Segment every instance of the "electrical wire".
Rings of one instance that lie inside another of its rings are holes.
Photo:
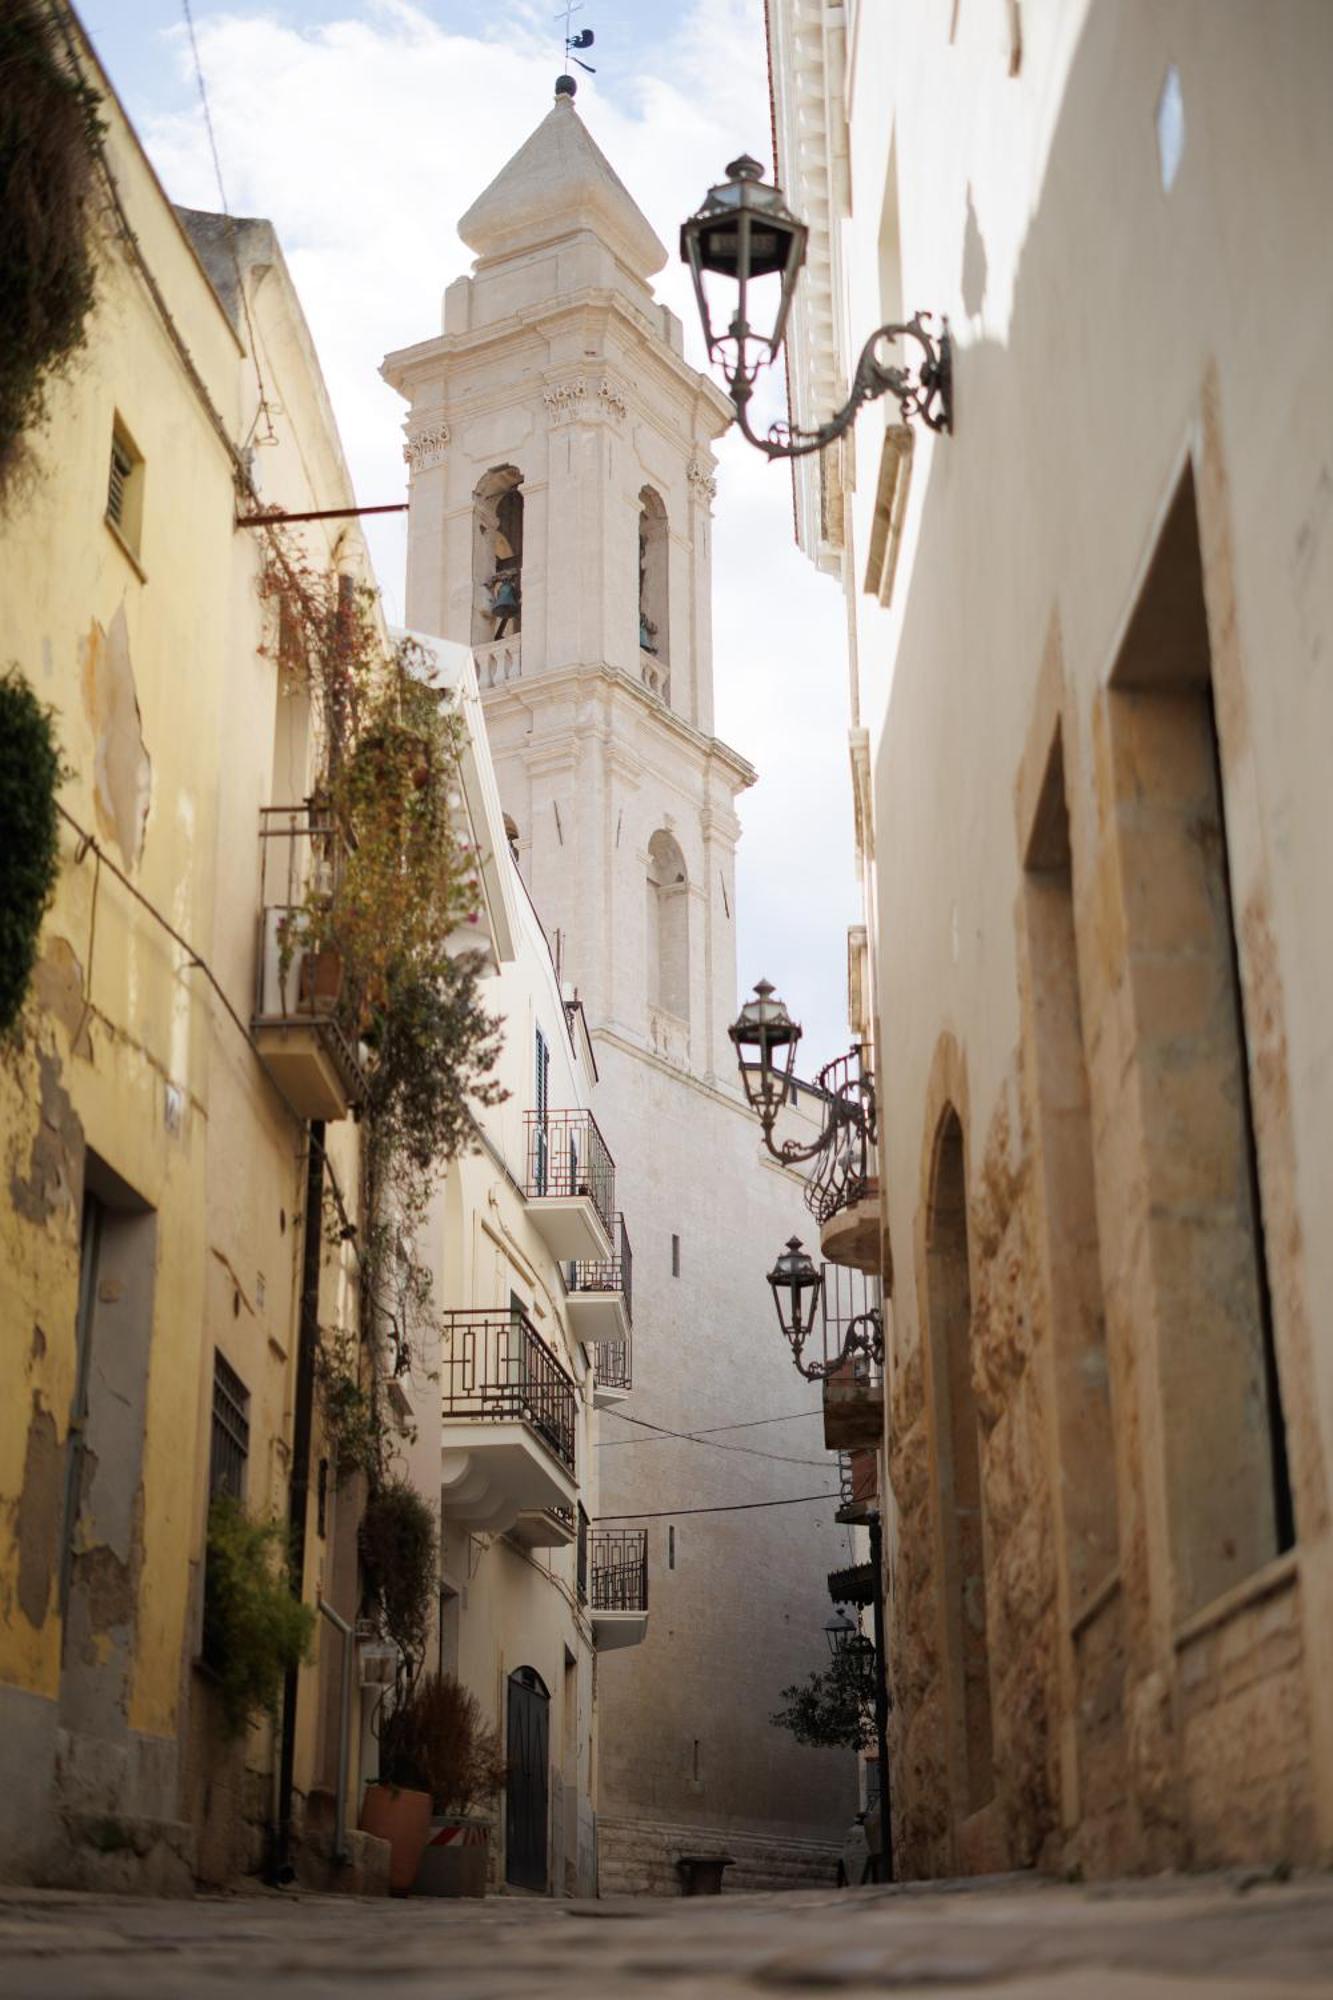
[[[648,1520],[666,1518],[674,1519],[689,1515],[725,1513],[748,1511],[839,1499],[840,1495],[834,1491],[819,1494],[793,1497],[789,1499],[768,1500],[712,1506],[657,1510],[647,1513],[620,1515],[598,1515],[597,1523]]]
[[[199,52],[190,0],[181,0],[192,53],[199,96],[221,204],[240,305],[245,321],[258,392],[258,405],[250,432],[253,436],[262,415],[266,426],[265,444],[277,442],[261,368],[258,345],[241,270],[234,222],[225,191],[218,147]]]
[[[643,1443],[674,1440],[704,1445],[718,1450],[755,1456],[772,1461],[806,1466],[818,1469],[827,1469],[827,1460],[812,1460],[768,1452],[761,1448],[717,1442],[711,1437],[693,1433],[684,1433],[616,1412],[620,1420],[657,1434],[655,1438],[623,1441]]]

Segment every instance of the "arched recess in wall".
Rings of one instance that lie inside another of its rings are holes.
[[[946,1103],[935,1132],[926,1233],[926,1301],[934,1403],[938,1501],[943,1549],[943,1611],[957,1815],[964,1819],[984,1806],[994,1794],[994,1774],[979,1432],[971,1365],[971,1309],[964,1148],[961,1122],[953,1105]]]
[[[664,674],[669,662],[669,531],[665,505],[655,490],[647,486],[640,491],[639,540],[639,638],[641,651],[653,656]]]
[[[673,835],[660,828],[649,841],[647,883],[648,996],[650,1005],[687,1023],[689,1016],[689,989],[688,876],[683,853]]]
[[[524,502],[521,490],[522,472],[511,465],[489,469],[473,490],[473,592],[472,645],[480,645],[521,631]]]

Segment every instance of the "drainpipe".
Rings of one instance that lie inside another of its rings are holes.
[[[317,1600],[319,1610],[332,1624],[342,1637],[342,1693],[336,1795],[335,1838],[333,1860],[341,1866],[350,1859],[345,1830],[351,1720],[354,1628],[338,1614],[322,1595]]]
[[[876,1658],[875,1691],[876,1728],[880,1789],[881,1853],[884,1880],[892,1882],[894,1878],[888,1750],[888,1703],[882,1559],[882,1526],[880,1513],[876,1509],[868,1519],[873,1589],[873,1634]]]
[[[302,1275],[289,1505],[289,1567],[293,1595],[300,1601],[303,1596],[318,1324],[325,1124],[315,1119],[309,1126],[306,1189],[303,1217]],[[293,1792],[299,1668],[291,1667],[285,1677],[279,1773],[277,1840],[272,1872],[273,1882],[283,1885],[295,1878],[291,1857]]]

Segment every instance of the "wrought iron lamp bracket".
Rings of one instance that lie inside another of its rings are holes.
[[[946,316],[937,340],[925,323],[934,316],[918,312],[908,323],[889,323],[876,330],[866,343],[858,361],[848,399],[837,413],[816,429],[806,430],[779,421],[762,438],[750,427],[747,408],[754,389],[751,376],[739,368],[728,373],[728,390],[742,435],[771,459],[790,459],[819,451],[845,434],[863,405],[889,393],[898,400],[903,422],[918,416],[926,427],[939,434],[952,432],[952,343]],[[903,337],[917,342],[923,354],[916,371],[908,364],[892,364],[880,358],[881,343],[894,343]]]
[[[770,1155],[783,1165],[795,1166],[817,1158],[835,1144],[841,1135],[849,1130],[872,1146],[876,1139],[876,1107],[873,1080],[864,1072],[843,1085],[827,1098],[828,1110],[824,1126],[817,1138],[807,1144],[790,1138],[775,1146],[772,1134],[783,1104],[759,1109],[763,1141]]]
[[[858,1353],[863,1354],[876,1366],[882,1366],[884,1354],[883,1321],[881,1312],[876,1308],[872,1308],[848,1321],[841,1350],[835,1360],[807,1363],[801,1358],[808,1334],[794,1340],[789,1333],[796,1368],[807,1380],[816,1381],[837,1373]]]

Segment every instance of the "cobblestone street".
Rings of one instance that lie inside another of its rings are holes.
[[[437,1995],[463,2000],[575,1994],[586,2000],[633,1994],[726,2000],[768,1992],[927,1993],[935,2000],[980,1990],[1021,2000],[1186,2000],[1194,1994],[1230,2000],[1333,1993],[1333,1884],[1317,1876],[1279,1886],[1238,1876],[1081,1889],[1013,1880],[963,1886],[761,1895],[674,1902],[620,1899],[584,1903],[496,1899],[480,1904],[418,1900],[402,1903],[288,1895],[201,1898],[187,1903],[114,1900],[36,1891],[9,1891],[0,1902],[0,1991],[7,1999],[98,2000],[103,1996],[205,2000],[215,1995],[312,2000],[317,1996]]]

